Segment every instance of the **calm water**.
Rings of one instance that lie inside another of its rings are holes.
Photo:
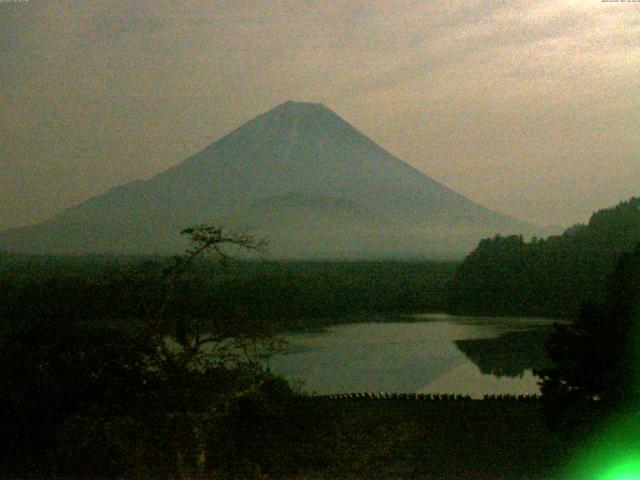
[[[486,393],[539,393],[537,379],[531,372],[532,368],[543,368],[545,361],[543,344],[551,322],[539,319],[505,318],[498,319],[459,317],[439,315],[422,315],[404,319],[398,318],[392,323],[358,323],[329,327],[324,332],[291,334],[287,337],[291,346],[290,354],[273,357],[270,362],[271,370],[291,380],[302,382],[302,389],[307,392],[321,394],[352,392],[383,392],[460,393],[480,397]]]

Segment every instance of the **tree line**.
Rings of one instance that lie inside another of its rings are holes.
[[[520,236],[499,236],[481,241],[475,250],[471,252],[457,269],[449,285],[448,310],[453,313],[481,315],[515,315],[573,319],[585,302],[603,302],[606,296],[605,285],[606,277],[613,269],[621,254],[631,252],[640,241],[640,198],[633,198],[614,207],[594,213],[587,225],[577,225],[566,230],[562,235],[526,241]]]
[[[173,301],[167,307],[174,318],[188,312],[192,317],[218,319],[220,324],[232,324],[238,316],[260,319],[276,330],[313,328],[365,313],[412,313],[426,311],[444,311],[446,304],[446,285],[456,267],[455,263],[437,262],[282,262],[235,261],[223,266],[209,259],[199,259],[173,286]],[[27,316],[56,318],[81,317],[102,320],[126,322],[141,315],[142,298],[152,303],[161,301],[164,295],[163,272],[173,263],[171,258],[101,257],[6,257],[0,257],[0,314],[6,327],[15,319],[23,319]],[[147,285],[138,290],[133,285]]]

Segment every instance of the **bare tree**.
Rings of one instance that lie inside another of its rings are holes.
[[[216,329],[212,323],[182,316],[178,320],[171,318],[170,306],[175,296],[176,286],[198,259],[208,256],[224,265],[233,260],[238,253],[247,251],[262,252],[266,245],[266,239],[257,240],[246,233],[231,233],[218,226],[199,225],[183,230],[182,234],[188,236],[191,244],[184,255],[173,259],[173,264],[161,272],[165,282],[165,288],[159,305],[150,305],[146,310],[144,325],[145,332],[155,347],[155,355],[150,360],[150,367],[157,370],[171,389],[166,396],[171,399],[166,418],[169,429],[174,432],[174,448],[178,479],[195,478],[203,475],[208,456],[207,439],[214,431],[229,404],[240,397],[256,393],[272,376],[265,371],[265,359],[274,354],[285,350],[286,344],[283,340],[268,334],[264,330],[238,329],[232,337],[227,330]],[[232,388],[214,385],[221,372],[233,372],[246,379],[235,383]],[[178,325],[173,334],[169,334],[168,325]]]

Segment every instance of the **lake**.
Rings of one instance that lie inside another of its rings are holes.
[[[291,381],[300,383],[303,391],[314,394],[328,394],[352,392],[419,393],[442,393],[467,394],[479,399],[485,394],[539,394],[538,379],[532,373],[532,369],[547,366],[547,360],[544,354],[544,343],[553,322],[545,319],[523,318],[483,318],[425,314],[390,318],[385,322],[355,323],[333,326],[319,332],[290,334],[285,337],[290,342],[290,353],[270,358],[270,369]]]

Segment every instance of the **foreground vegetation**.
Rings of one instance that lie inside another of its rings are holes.
[[[547,348],[552,364],[538,372],[542,380],[543,402],[450,401],[422,402],[404,400],[358,401],[303,396],[266,369],[264,359],[284,348],[274,334],[281,330],[318,327],[356,313],[436,311],[456,298],[460,281],[480,282],[476,296],[494,299],[493,310],[513,314],[526,303],[506,305],[504,288],[527,273],[524,262],[519,269],[508,263],[531,251],[518,237],[484,242],[454,275],[454,263],[260,263],[218,264],[227,257],[220,248],[227,244],[242,249],[260,247],[249,237],[230,235],[220,229],[205,226],[186,230],[193,246],[184,256],[168,259],[0,256],[0,416],[6,448],[0,450],[0,476],[8,478],[446,478],[562,478],[563,468],[597,427],[615,416],[624,423],[626,411],[635,410],[640,399],[640,374],[637,349],[640,296],[640,246],[622,253],[579,309],[573,324],[556,327]],[[464,276],[478,267],[477,259],[496,258],[496,270],[489,270],[486,278]],[[543,289],[536,282],[527,309],[550,308]],[[508,264],[514,273],[494,284],[496,276]],[[468,341],[462,348],[471,358],[480,355]],[[482,253],[496,246],[499,256],[484,258]],[[635,203],[618,207],[625,211],[621,218],[636,218],[626,209]],[[214,262],[201,258],[210,250],[218,256]],[[531,350],[540,362],[543,352]],[[552,245],[570,240],[549,240]]]
[[[535,479],[558,478],[562,468],[580,447],[584,432],[552,429],[545,420],[543,405],[529,402],[465,401],[424,402],[407,400],[353,401],[298,396],[279,388],[265,388],[230,402],[213,430],[208,432],[206,449],[210,454],[191,477],[181,476],[176,470],[177,459],[172,453],[166,424],[149,413],[143,425],[133,425],[115,411],[103,427],[96,411],[60,429],[61,441],[52,445],[40,438],[29,456],[11,458],[1,464],[5,476],[60,478],[99,477],[117,478],[315,479],[406,478],[433,479]],[[154,401],[145,408],[153,408]]]
[[[200,226],[183,231],[191,239],[191,248],[151,278],[148,273],[109,283],[112,309],[118,311],[118,299],[128,316],[117,322],[110,317],[96,315],[105,304],[94,306],[87,302],[99,299],[100,290],[80,290],[85,296],[75,297],[76,289],[59,296],[60,308],[53,303],[18,303],[23,309],[20,314],[5,319],[0,337],[0,419],[6,429],[4,437],[10,447],[0,450],[1,473],[8,477],[164,477],[184,479],[202,475],[211,469],[212,453],[218,450],[220,428],[240,402],[258,398],[265,401],[292,393],[287,384],[264,371],[264,358],[279,351],[280,343],[256,324],[239,317],[233,324],[208,322],[191,314],[187,305],[176,304],[178,286],[193,264],[204,255],[211,252],[221,259],[227,258],[222,248],[255,249],[260,245],[248,236],[230,234],[216,227]],[[2,303],[13,304],[10,295]]]

